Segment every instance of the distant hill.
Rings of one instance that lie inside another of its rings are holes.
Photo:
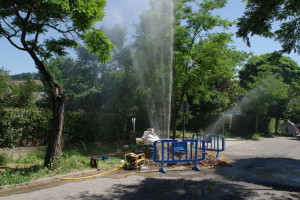
[[[15,81],[26,80],[40,80],[40,77],[38,73],[34,73],[26,72],[28,73],[23,73],[19,74],[11,75],[11,80]]]

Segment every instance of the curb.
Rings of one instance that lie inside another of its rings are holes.
[[[82,174],[86,173],[95,172],[99,170],[93,169],[90,170],[80,171],[66,174],[62,174],[51,177],[49,177],[33,180],[26,182],[15,184],[0,186],[1,189],[5,189],[10,187],[19,186],[23,186],[35,183],[41,183],[39,182],[49,181],[57,179],[64,177],[78,175],[78,174]],[[0,192],[1,194],[1,190]]]

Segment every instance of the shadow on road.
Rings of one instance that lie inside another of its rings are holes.
[[[257,193],[245,188],[242,186],[234,184],[229,184],[211,180],[195,181],[183,179],[165,179],[147,178],[137,185],[115,185],[107,191],[108,195],[100,195],[90,194],[88,191],[82,192],[76,196],[70,196],[66,199],[80,199],[93,200],[97,199],[106,200],[116,199],[133,200],[182,200],[192,199],[196,200],[219,199],[236,199],[234,200],[244,199],[245,197],[249,198],[257,196]]]
[[[102,194],[95,194],[88,191],[84,191],[72,196],[69,196],[65,199],[77,199],[94,200],[98,199],[105,200],[115,199],[134,200],[193,200],[205,200],[226,199],[230,200],[255,199],[273,199],[277,200],[286,199],[300,199],[300,184],[300,160],[281,158],[252,158],[248,159],[240,159],[233,163],[233,167],[222,167],[216,168],[215,172],[224,178],[198,180],[194,180],[182,178],[178,179],[166,177],[162,174],[160,178],[146,178],[140,181],[139,184],[130,184],[125,181],[124,184],[116,184],[111,187]],[[195,174],[195,176],[202,176],[200,172],[199,175]]]
[[[277,190],[290,191],[300,192],[300,160],[285,158],[251,158],[247,159],[242,159],[235,161],[237,162],[232,163],[233,167],[229,168],[218,168],[216,171],[217,174],[221,175],[228,180],[235,181],[241,181],[271,187]],[[300,194],[299,197],[300,200]]]
[[[297,137],[291,137],[288,139],[293,140],[300,141],[300,136],[295,136]]]

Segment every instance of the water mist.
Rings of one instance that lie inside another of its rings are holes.
[[[171,100],[172,78],[173,45],[173,23],[174,19],[173,8],[173,0],[158,0],[150,1],[150,9],[142,14],[140,18],[140,23],[136,27],[136,36],[134,44],[133,42],[132,53],[133,63],[137,75],[142,85],[144,93],[145,101],[148,112],[151,127],[155,129],[160,138],[169,138],[170,121],[171,111]]]

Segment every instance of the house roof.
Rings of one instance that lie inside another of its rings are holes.
[[[27,80],[13,80],[10,82],[17,85],[22,84],[27,82]],[[32,80],[36,83],[35,84],[39,85],[43,85],[42,81],[40,80]]]

